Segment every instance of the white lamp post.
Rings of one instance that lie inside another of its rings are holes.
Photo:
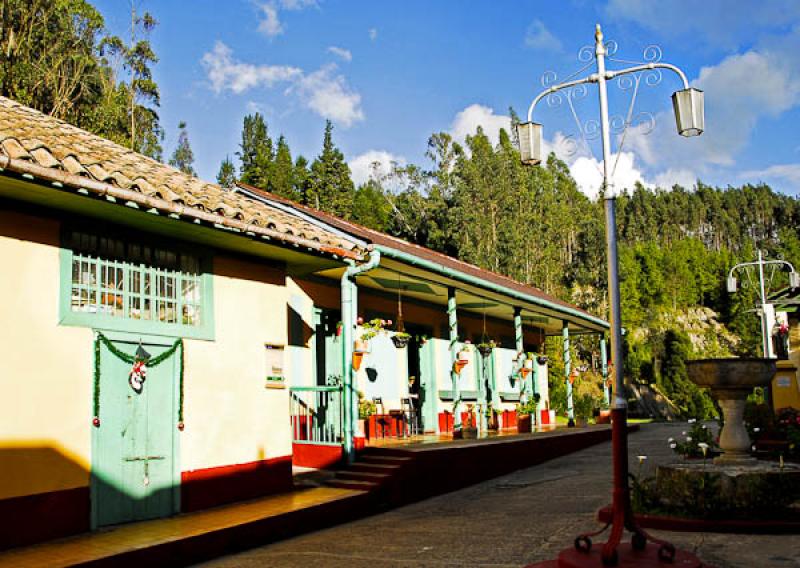
[[[648,539],[660,545],[657,555],[661,560],[676,559],[676,550],[672,545],[649,536],[638,525],[631,512],[628,479],[627,428],[627,404],[624,394],[622,335],[616,230],[615,193],[611,184],[611,152],[607,89],[607,82],[618,77],[664,69],[672,71],[682,80],[683,88],[672,95],[678,133],[685,137],[700,135],[704,129],[703,92],[690,87],[684,73],[674,65],[653,61],[622,69],[606,69],[608,46],[604,43],[600,24],[596,28],[593,55],[597,71],[584,77],[550,86],[539,94],[530,105],[526,122],[517,126],[522,163],[539,165],[542,161],[542,126],[532,120],[534,109],[541,100],[565,89],[572,109],[569,90],[585,84],[596,84],[598,88],[600,111],[600,128],[603,156],[603,180],[610,309],[610,346],[614,384],[612,410],[612,430],[614,485],[612,510],[613,524],[609,538],[602,548],[602,565],[617,565],[619,558],[618,547],[625,528],[633,533],[631,547],[643,555]],[[578,536],[575,541],[575,549],[586,554],[585,560],[592,559],[590,538],[600,532]],[[696,558],[678,550],[678,558],[694,558],[687,566],[700,564]],[[558,561],[564,560],[576,551],[564,551]],[[630,126],[633,103],[624,126]],[[591,51],[589,56],[582,61],[591,61]],[[580,55],[587,53],[581,50]]]
[[[729,293],[735,293],[738,287],[734,272],[738,270],[753,266],[758,267],[759,279],[760,304],[762,336],[762,350],[764,358],[776,358],[770,336],[772,327],[775,321],[775,315],[774,306],[767,302],[764,274],[764,267],[768,265],[786,267],[790,270],[789,275],[789,287],[794,288],[800,287],[800,276],[791,263],[781,260],[764,260],[760,249],[757,260],[752,262],[740,263],[732,267],[726,280],[726,288]]]

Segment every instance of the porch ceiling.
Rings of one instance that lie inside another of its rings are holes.
[[[398,288],[402,289],[403,298],[412,298],[419,301],[441,306],[442,310],[446,310],[448,285],[457,289],[456,294],[458,309],[481,317],[485,313],[487,317],[513,322],[514,306],[522,308],[523,323],[543,330],[548,335],[560,335],[562,330],[562,321],[567,321],[571,332],[580,333],[594,333],[602,330],[590,323],[580,321],[574,316],[566,316],[555,311],[498,294],[494,292],[463,284],[434,273],[393,260],[384,258],[378,268],[359,276],[357,280],[358,286],[396,295]],[[331,279],[340,280],[344,271],[342,267],[317,272],[318,276]]]

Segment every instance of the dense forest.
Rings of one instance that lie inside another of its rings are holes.
[[[495,146],[480,128],[461,145],[445,132],[431,134],[424,164],[399,167],[355,187],[344,154],[335,146],[333,125],[327,122],[319,155],[310,161],[302,156],[293,157],[286,137],[272,135],[264,118],[258,113],[244,117],[240,145],[221,163],[217,181],[226,188],[241,181],[515,278],[601,315],[607,312],[604,234],[602,200],[592,201],[580,192],[566,164],[551,156],[541,168],[522,167],[512,129],[502,132]],[[800,267],[800,200],[774,192],[767,185],[718,188],[699,183],[694,188],[672,187],[654,191],[636,186],[618,200],[618,230],[627,375],[633,380],[655,385],[687,415],[701,416],[711,411],[707,400],[687,381],[684,361],[691,356],[757,354],[760,344],[754,285],[732,295],[724,290],[725,275],[734,263],[753,259],[758,249]],[[153,15],[131,11],[130,37],[107,36],[101,14],[85,0],[7,0],[0,5],[0,93],[160,160],[164,136],[158,117],[159,91],[151,72],[158,59],[147,38],[158,25]],[[195,173],[187,126],[181,122],[177,144],[168,162],[187,173]],[[577,341],[576,358],[589,362],[595,345]],[[558,376],[559,346],[552,344],[553,376]],[[777,274],[773,288],[785,282],[785,275]]]

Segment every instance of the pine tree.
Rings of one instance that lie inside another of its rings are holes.
[[[240,178],[242,182],[262,189],[269,190],[274,159],[273,143],[268,134],[267,124],[260,113],[244,116],[240,150],[237,154],[241,161]]]
[[[295,169],[288,144],[282,134],[278,141],[270,187],[270,191],[278,195],[294,201],[300,201],[302,198],[302,193],[298,191],[295,182]]]
[[[301,202],[305,204],[309,204],[307,197],[309,193],[309,182],[310,174],[308,165],[308,161],[304,156],[300,155],[295,159],[293,180],[295,192]]]
[[[196,173],[193,167],[194,159],[193,153],[191,149],[185,122],[181,121],[178,127],[180,132],[177,145],[169,161],[170,165],[189,175],[196,176]]]
[[[306,201],[310,205],[346,219],[352,216],[355,189],[351,177],[351,173],[342,153],[334,144],[332,138],[333,127],[331,122],[327,120],[325,130],[322,152],[312,164]]]
[[[237,180],[236,181],[235,167],[229,156],[227,156],[222,162],[216,179],[218,184],[225,189],[230,189],[234,187]]]

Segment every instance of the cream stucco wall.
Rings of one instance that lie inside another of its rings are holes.
[[[59,225],[57,221],[39,218],[7,210],[0,210],[0,346],[2,365],[0,379],[0,499],[89,485],[91,435],[92,331],[87,329],[59,326]]]
[[[257,461],[291,454],[291,436],[288,414],[288,389],[266,389],[265,384],[267,373],[265,344],[287,345],[287,294],[284,271],[253,262],[217,256],[214,261],[214,298],[215,342],[192,340],[186,342],[185,394],[185,429],[181,436],[181,464],[184,471]]]
[[[0,348],[2,355],[0,410],[0,499],[89,485],[91,461],[92,417],[93,333],[90,328],[59,325],[60,248],[59,221],[3,208],[0,213]],[[284,345],[287,340],[287,300],[286,277],[282,267],[216,255],[213,274],[215,341],[185,340],[185,430],[179,434],[179,462],[182,471],[244,463],[291,455],[291,434],[288,421],[288,389],[265,389],[267,371],[265,344]]]

